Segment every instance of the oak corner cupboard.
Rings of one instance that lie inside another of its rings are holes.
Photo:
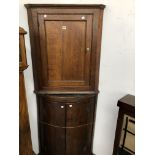
[[[35,92],[37,96],[38,114],[38,120],[40,148],[40,155],[92,155],[92,146],[95,115],[97,101],[98,91],[99,66],[100,58],[100,52],[102,28],[102,21],[103,11],[105,7],[104,5],[100,5],[58,4],[25,4],[28,14],[28,19],[30,34],[31,48],[35,88]]]

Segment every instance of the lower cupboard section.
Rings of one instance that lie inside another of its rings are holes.
[[[83,125],[75,127],[69,127],[65,128],[61,127],[57,127],[41,123],[40,124],[40,141],[41,147],[40,145],[41,151],[41,155],[91,155],[91,149],[92,133],[92,129],[93,125],[91,124]]]

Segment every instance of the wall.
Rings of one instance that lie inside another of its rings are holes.
[[[129,93],[134,95],[134,0],[116,0],[118,1],[110,0],[105,1],[99,0],[90,0],[92,1],[84,0],[67,0],[67,3],[79,3],[106,4],[107,6],[104,13],[103,24],[103,35],[102,40],[101,55],[99,87],[100,92],[98,102],[96,121],[94,141],[94,146],[93,150],[96,155],[111,155],[113,146],[116,123],[118,112],[117,104],[117,100],[124,95]],[[20,13],[19,21],[19,25],[25,28],[28,33],[26,36],[26,44],[27,56],[29,67],[25,72],[25,77],[27,97],[29,114],[33,147],[34,151],[38,154],[37,117],[36,100],[34,92],[33,94],[34,87],[32,71],[32,66],[30,50],[29,32],[27,20],[27,14],[23,4],[27,3],[66,3],[66,0],[20,0],[19,9],[19,15]]]

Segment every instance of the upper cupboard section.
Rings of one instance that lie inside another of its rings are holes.
[[[35,90],[74,91],[97,91],[98,83],[99,58],[100,52],[101,33],[103,8],[100,5],[95,7],[91,6],[82,6],[84,7],[72,6],[74,7],[68,6],[58,7],[50,5],[50,6],[42,5],[44,6],[27,5],[28,11],[29,26],[30,30],[31,46],[33,63],[33,67],[35,82]]]

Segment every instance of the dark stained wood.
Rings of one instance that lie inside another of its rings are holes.
[[[26,9],[27,8],[38,7],[36,8],[41,7],[59,7],[57,8],[66,7],[68,8],[69,7],[74,7],[78,8],[76,7],[83,8],[81,7],[88,8],[99,8],[104,9],[106,6],[102,4],[25,4]]]
[[[67,122],[66,120],[66,125],[67,127],[78,126],[85,124],[93,123],[93,117],[94,119],[93,114],[95,105],[94,98],[87,98],[89,99],[84,99],[76,103],[76,102],[67,103],[66,106],[66,112],[67,110],[66,118]]]
[[[42,80],[40,81],[41,85],[41,89],[46,89],[50,88],[50,90],[54,89],[61,90],[61,86],[67,89],[74,89],[78,86],[82,89],[88,89],[91,87],[90,80],[90,65],[91,41],[92,19],[92,15],[84,15],[85,20],[81,19],[84,16],[80,15],[54,15],[50,14],[46,15],[42,14],[38,16],[39,24],[39,31],[41,46],[42,67],[42,71],[40,74]],[[88,47],[90,51],[86,51]]]
[[[92,139],[91,146],[91,150],[93,150],[93,142],[95,130],[96,117],[97,103],[98,95],[95,96],[95,101],[94,102],[96,103],[94,107],[93,116],[94,116],[93,121],[93,125],[91,135]],[[91,155],[95,155],[92,151]]]
[[[58,127],[55,127],[43,124],[40,124],[40,129],[41,145],[41,153],[39,154],[44,155],[65,155],[66,148],[65,147],[65,137],[66,137],[65,135],[66,129]]]
[[[22,58],[19,64],[19,154],[22,155],[31,155],[33,154],[32,149],[31,135],[30,130],[29,121],[27,105],[26,99],[25,88],[24,77],[23,72],[27,67],[26,58],[24,38],[24,34],[26,34],[25,30],[21,28],[19,30],[19,38],[21,53],[20,53]]]
[[[65,91],[98,91],[98,84],[99,64],[100,46],[102,22],[102,17],[103,11],[100,7],[98,9],[91,7],[87,9],[80,8],[76,9],[72,8],[52,8],[48,7],[42,8],[33,7],[28,9],[29,22],[31,43],[32,49],[32,58],[34,71],[35,85],[35,90],[42,90]],[[66,30],[65,30],[60,26],[67,26]],[[63,23],[68,24],[70,25],[62,25]],[[55,27],[50,28],[51,25]],[[78,53],[78,60],[77,57],[77,51]],[[85,32],[86,35],[84,35],[84,30]],[[89,48],[89,51],[86,49]]]
[[[42,121],[53,125],[58,126],[64,127],[66,122],[65,113],[66,113],[65,108],[65,107],[64,103],[58,102],[52,102],[49,98],[45,98],[45,96],[40,103],[39,107],[40,121]]]
[[[96,40],[96,54],[94,53],[92,54],[95,54],[91,57],[95,57],[95,63],[93,65],[94,68],[91,70],[95,70],[95,74],[92,73],[92,77],[96,78],[95,79],[94,82],[95,80],[94,86],[95,84],[95,88],[96,92],[98,89],[99,79],[99,75],[100,59],[100,54],[101,46],[102,30],[103,16],[104,12],[103,11],[105,10],[101,9],[100,9],[98,14],[99,18],[93,19],[99,24],[94,24],[94,29],[96,29],[97,33],[98,34],[93,33],[93,35],[97,37],[96,38],[97,39],[93,41],[95,42]],[[94,38],[95,38],[94,36],[93,39]]]
[[[118,148],[121,136],[122,125],[123,125],[124,114],[120,109],[119,112],[117,122],[117,126],[115,134],[115,139],[113,151],[113,155],[117,155]]]
[[[119,108],[121,109],[128,112],[129,114],[129,112],[133,114],[131,115],[135,115],[135,96],[131,95],[130,96],[129,94],[125,96],[119,100],[117,106],[121,107]]]
[[[91,123],[92,125],[94,116],[93,115],[95,105],[95,101],[94,96],[88,96],[90,95],[85,96],[79,96],[81,97],[76,96],[72,97],[74,96],[67,97],[67,96],[45,96],[40,97],[39,110],[40,121],[49,124],[56,126],[63,127],[73,127]]]
[[[44,94],[42,95],[38,95],[39,98],[44,98],[48,99],[51,103],[54,102],[58,102],[69,103],[76,102],[80,102],[84,100],[88,100],[89,101],[88,99],[91,99],[97,95],[95,94],[54,94],[50,95],[48,94]]]
[[[82,94],[80,95],[85,94],[97,94],[100,92],[98,91],[73,91],[75,92],[69,91],[66,92],[62,91],[64,92],[60,91],[52,91],[43,90],[39,91],[33,91],[38,95],[45,95],[46,94],[51,95],[55,95],[68,94]]]
[[[92,125],[85,125],[83,126],[82,126],[74,128],[67,128],[66,131],[66,154],[69,155],[90,155],[91,153],[91,139]]]
[[[64,5],[60,4],[26,4],[28,15],[28,19],[30,31],[31,50],[32,56],[33,69],[35,88],[34,92],[36,93],[38,102],[38,115],[39,129],[40,149],[41,155],[92,155],[92,149],[93,133],[95,118],[98,90],[99,67],[100,59],[101,38],[102,30],[102,20],[104,5],[76,5],[68,4]],[[59,145],[63,148],[58,149]]]
[[[132,117],[135,117],[135,96],[129,94],[127,95],[126,95],[122,98],[118,100],[118,102],[117,106],[119,106],[119,112],[117,121],[117,125],[115,134],[115,138],[113,150],[113,155],[117,155],[119,145],[121,136],[121,132],[123,123],[124,115],[126,114]]]

